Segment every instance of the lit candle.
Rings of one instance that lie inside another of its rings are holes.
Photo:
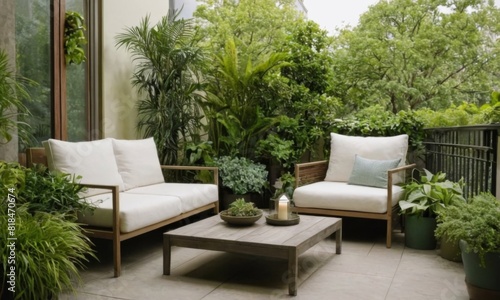
[[[283,220],[289,219],[288,218],[288,206],[289,200],[285,197],[281,197],[279,201],[278,212],[278,219]]]

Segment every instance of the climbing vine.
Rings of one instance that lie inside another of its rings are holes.
[[[64,38],[64,44],[65,58],[66,64],[80,64],[86,60],[84,46],[87,42],[85,35],[86,28],[83,16],[77,12],[71,11],[67,11],[65,15]]]

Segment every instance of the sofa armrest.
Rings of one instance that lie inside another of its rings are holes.
[[[297,164],[295,166],[295,188],[308,184],[316,182],[323,181],[326,175],[328,167],[328,160],[323,160],[321,161],[310,162]]]
[[[112,212],[113,220],[112,224],[113,228],[113,236],[118,239],[120,232],[120,216],[119,211],[120,213],[119,206],[119,186],[117,185],[107,185],[95,184],[79,183],[79,185],[89,188],[106,189],[111,191],[112,195]]]
[[[200,166],[187,166],[167,165],[161,165],[161,168],[167,170],[179,170],[196,171],[200,171],[204,170],[211,171],[214,173],[213,179],[214,179],[213,183],[218,186],[218,167]]]

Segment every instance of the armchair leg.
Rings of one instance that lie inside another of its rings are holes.
[[[386,246],[387,248],[391,248],[392,244],[392,216],[390,216],[387,221],[386,238]]]

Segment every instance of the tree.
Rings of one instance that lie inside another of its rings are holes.
[[[359,25],[351,30],[347,29],[340,32],[335,47],[334,64],[336,95],[342,99],[349,109],[357,109],[378,103],[385,105],[394,112],[425,107],[436,109],[449,106],[452,102],[459,103],[463,101],[487,102],[492,89],[499,84],[497,73],[500,65],[499,58],[500,10],[494,6],[492,1],[482,0],[458,0],[454,1],[436,0],[382,0],[361,17]]]
[[[332,94],[332,84],[334,75],[332,71],[332,39],[325,30],[320,29],[319,25],[312,21],[303,21],[299,20],[294,24],[294,28],[283,42],[281,46],[281,51],[288,54],[288,65],[284,66],[281,71],[282,82],[287,86],[287,97],[281,97],[281,101],[272,102],[269,110],[281,116],[279,124],[274,128],[268,139],[260,142],[261,152],[265,153],[277,160],[286,167],[293,167],[293,163],[298,162],[307,150],[314,152],[317,148],[315,143],[328,134],[329,126],[324,126],[336,116],[340,103]]]
[[[139,121],[138,129],[143,131],[145,137],[154,137],[158,150],[161,164],[178,164],[179,153],[185,153],[186,144],[198,131],[201,126],[201,112],[197,104],[199,85],[197,66],[204,60],[203,50],[198,46],[192,21],[184,19],[176,20],[176,16],[171,17],[165,16],[155,26],[150,26],[149,17],[145,17],[139,25],[130,28],[117,36],[117,47],[124,47],[130,51],[137,66],[133,75],[132,84],[138,88],[139,94],[145,97],[138,102]]]
[[[228,38],[234,38],[238,52],[244,55],[248,55],[254,58],[264,54],[276,51],[277,46],[285,39],[287,34],[294,26],[296,20],[303,18],[295,8],[295,0],[198,0],[199,4],[194,14],[204,33],[207,42],[215,52],[223,51]]]

